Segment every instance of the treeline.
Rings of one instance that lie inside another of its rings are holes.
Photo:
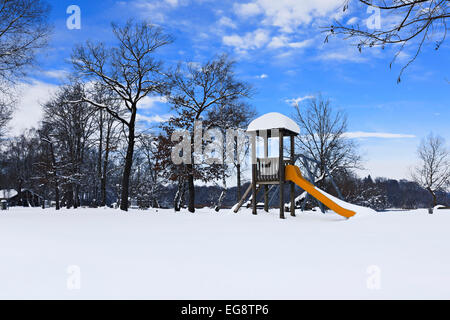
[[[54,96],[43,105],[44,115],[40,127],[4,142],[0,156],[0,189],[16,189],[20,194],[23,189],[31,190],[49,200],[55,201],[57,207],[76,208],[80,206],[89,206],[93,207],[110,205],[121,201],[123,167],[126,160],[127,139],[120,122],[101,108],[96,108],[86,102],[80,101],[80,97],[94,97],[98,101],[113,106],[115,102],[103,91],[101,86],[74,82],[60,88]],[[145,208],[189,208],[188,165],[175,165],[170,158],[174,143],[169,139],[173,130],[185,127],[190,118],[174,116],[153,131],[137,132],[130,177],[129,205]],[[432,200],[429,191],[412,181],[368,177],[361,179],[350,170],[337,167],[333,169],[332,178],[339,188],[345,201],[379,210],[390,208],[410,209],[429,206]],[[238,201],[248,184],[237,177],[248,168],[244,163],[238,165],[222,163],[224,165],[196,165],[196,178],[209,186],[195,186],[195,207],[209,206],[217,209],[230,207]],[[225,118],[229,127],[244,128],[253,116],[252,109],[223,107],[217,110],[213,109],[203,119],[206,126]],[[317,184],[329,193],[337,196],[330,177],[318,175]],[[450,194],[443,191],[437,191],[437,203],[450,205]],[[270,196],[273,206],[278,205],[278,193],[274,188]],[[231,177],[236,180],[236,187],[227,187],[226,181]],[[309,199],[306,208],[314,207],[318,204]],[[296,188],[297,196],[303,191]],[[301,207],[304,203],[298,202],[296,207]],[[261,193],[257,201],[263,201]]]
[[[102,86],[74,81],[72,83],[62,86],[54,96],[42,106],[44,116],[38,129],[29,130],[21,135],[4,141],[0,155],[0,189],[16,189],[20,196],[23,189],[31,190],[47,200],[55,201],[56,207],[77,208],[81,206],[105,206],[115,203],[120,204],[123,187],[123,175],[127,154],[128,137],[121,122],[109,113],[86,102],[81,98],[92,99],[120,112],[120,107],[111,95],[106,94]],[[171,160],[172,146],[171,135],[174,130],[185,128],[186,122],[192,120],[188,117],[174,116],[153,130],[136,131],[136,135],[130,172],[127,208],[132,205],[144,208],[155,207],[174,207],[179,211],[189,200],[188,184],[189,172],[186,164],[176,165]],[[244,128],[253,114],[248,106],[231,109],[229,105],[212,109],[203,118],[203,125],[209,126],[220,121],[228,123],[225,127]],[[226,193],[226,179],[244,170],[237,165],[223,163],[223,165],[201,164],[195,166],[195,178],[205,183],[215,183],[220,186],[221,193]],[[216,197],[216,202],[224,200],[225,195]],[[221,208],[221,203],[215,204]]]
[[[411,209],[430,207],[433,202],[430,192],[415,182],[406,180],[399,180],[384,178],[379,178],[373,179],[370,175],[365,178],[360,178],[352,174],[338,177],[338,182],[345,198],[348,202],[367,207],[380,211],[390,208]],[[450,206],[450,193],[443,191],[436,191],[437,201],[440,204]],[[328,185],[328,192],[333,193],[332,187]]]
[[[74,48],[72,56],[73,74],[54,96],[43,105],[44,117],[38,129],[30,131],[3,144],[1,182],[2,189],[15,188],[20,194],[23,188],[32,189],[47,199],[55,201],[58,209],[61,205],[77,208],[81,205],[108,205],[113,201],[119,204],[122,210],[128,210],[132,198],[149,206],[158,206],[158,191],[165,184],[177,184],[177,192],[172,203],[176,210],[180,209],[186,193],[190,212],[195,212],[195,181],[201,181],[205,183],[219,181],[223,188],[223,199],[226,192],[226,180],[231,174],[236,174],[240,186],[241,167],[239,162],[228,164],[190,163],[175,165],[171,158],[172,148],[176,142],[171,139],[172,133],[182,130],[192,132],[197,121],[203,121],[204,129],[214,127],[223,132],[229,129],[244,129],[255,113],[244,99],[251,97],[253,87],[235,77],[234,62],[225,55],[216,56],[202,64],[186,61],[170,66],[165,65],[158,52],[172,42],[172,37],[161,28],[146,22],[136,22],[131,20],[123,25],[111,25],[116,42],[108,47],[101,42],[87,42]],[[173,116],[153,130],[139,130],[138,124],[146,97],[156,97],[164,99],[171,106]],[[184,156],[194,160],[194,150]],[[218,199],[217,207],[221,207],[221,199]]]
[[[412,181],[381,178],[372,179],[370,175],[364,178],[360,178],[353,174],[342,177],[336,176],[336,181],[343,194],[345,201],[359,205],[369,207],[378,211],[395,208],[408,210],[413,209],[429,207],[432,200],[430,193],[418,184]],[[222,189],[216,186],[196,186],[199,195],[198,202],[200,206],[213,206]],[[235,195],[237,191],[236,186],[229,189],[226,199],[224,201],[224,206],[231,208],[235,203]],[[438,203],[445,206],[450,206],[450,193],[442,191],[437,192]],[[269,195],[272,206],[278,206],[279,200],[279,194],[274,187]],[[325,189],[328,193],[338,196],[334,188],[329,181],[325,185]],[[175,191],[169,188],[164,191],[168,197],[162,201],[166,204],[170,203],[170,195]],[[318,206],[317,202],[309,199],[304,208],[309,209]],[[263,199],[262,192],[257,198],[262,207]],[[299,195],[303,192],[300,188],[296,187],[296,194]],[[296,205],[297,208],[301,208],[303,204],[300,200]],[[286,192],[288,192],[288,186],[286,186]],[[244,187],[248,187],[248,182]]]

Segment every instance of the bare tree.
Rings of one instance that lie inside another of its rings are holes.
[[[99,155],[99,163],[100,167],[99,170],[101,178],[100,179],[100,187],[101,197],[100,206],[106,206],[107,196],[107,184],[109,180],[109,176],[113,168],[110,168],[111,156],[112,152],[116,150],[117,139],[120,139],[119,123],[112,115],[108,113],[103,116],[103,121],[104,129],[103,127],[104,142],[99,144],[99,150],[103,153]],[[100,146],[101,144],[103,147],[102,149]]]
[[[5,133],[7,124],[11,118],[15,101],[12,94],[11,87],[15,82],[17,78],[25,75],[26,67],[33,65],[35,62],[35,55],[37,50],[46,46],[50,28],[47,22],[49,13],[49,6],[44,0],[0,0],[0,138]]]
[[[101,83],[109,90],[115,93],[119,98],[125,111],[124,116],[109,106],[83,96],[83,100],[100,109],[104,110],[121,122],[127,137],[127,149],[122,179],[121,210],[128,211],[129,185],[136,137],[135,128],[139,103],[148,95],[164,93],[166,89],[166,83],[162,74],[162,63],[155,59],[155,50],[172,42],[171,37],[164,33],[162,29],[146,22],[135,23],[130,20],[124,26],[112,25],[114,35],[117,41],[115,46],[108,48],[102,43],[95,44],[88,42],[83,46],[79,46],[73,51],[72,62],[76,70],[85,77]]]
[[[384,48],[389,45],[398,45],[398,49],[391,63],[392,64],[403,50],[407,44],[411,44],[415,46],[415,53],[405,66],[402,67],[398,80],[399,83],[404,70],[417,58],[425,43],[433,43],[435,50],[439,49],[446,38],[448,28],[446,19],[450,18],[450,6],[448,0],[358,0],[357,3],[362,4],[364,8],[372,8],[381,12],[383,17],[392,17],[391,22],[383,24],[382,28],[378,29],[371,29],[366,26],[362,26],[358,24],[349,26],[336,20],[332,26],[326,28],[327,36],[325,41],[327,42],[330,35],[343,35],[345,39],[354,39],[357,47],[361,52],[363,48],[379,47]],[[350,0],[346,0],[342,10],[347,10],[350,4]],[[356,6],[354,2],[350,5]]]
[[[47,43],[50,28],[47,22],[50,9],[48,4],[42,0],[0,0],[0,82],[7,82],[13,83],[17,77],[25,75],[25,67],[32,65],[35,61],[35,56],[36,50],[44,47]]]
[[[296,152],[303,154],[315,160],[318,164],[318,170],[315,183],[321,186],[326,178],[335,171],[340,170],[349,170],[361,167],[361,158],[358,153],[357,146],[353,141],[345,137],[347,126],[347,117],[342,111],[334,112],[328,99],[324,99],[321,95],[319,95],[309,100],[303,105],[296,104],[294,118],[299,126],[302,134],[296,139]]]
[[[432,198],[432,207],[435,207],[437,203],[436,192],[444,190],[450,186],[450,151],[446,148],[444,139],[439,136],[435,136],[431,133],[424,139],[423,139],[418,148],[417,152],[420,163],[412,170],[412,177],[414,181],[426,189],[430,194]]]
[[[61,173],[62,169],[59,162],[60,158],[57,154],[57,143],[54,138],[54,129],[51,124],[43,123],[41,128],[38,133],[41,141],[39,145],[40,149],[40,156],[38,160],[35,164],[36,168],[36,179],[43,185],[45,185],[45,189],[48,191],[49,187],[52,187],[55,201],[55,206],[56,210],[60,210],[60,187]]]
[[[180,64],[175,72],[171,74],[172,84],[172,91],[168,98],[169,102],[173,105],[174,109],[180,114],[186,112],[196,121],[200,120],[204,112],[220,105],[232,104],[241,98],[250,97],[251,93],[251,86],[243,82],[236,80],[234,72],[234,62],[230,60],[226,55],[222,55],[217,58],[207,62],[200,66],[190,63]],[[194,152],[191,153],[192,164],[187,164],[187,169],[189,173],[188,180],[189,202],[188,206],[190,212],[195,212],[194,164]]]
[[[193,175],[193,180],[199,180],[206,183],[214,181],[220,177],[220,166],[216,164],[197,163],[196,166],[183,163],[179,164],[175,164],[172,160],[172,152],[173,148],[176,144],[172,139],[173,133],[179,131],[188,131],[192,132],[194,129],[195,118],[193,114],[186,110],[182,110],[181,114],[172,116],[166,121],[160,124],[161,131],[157,139],[157,148],[155,155],[157,162],[155,169],[160,172],[162,177],[169,181],[177,183],[177,191],[174,198],[174,208],[177,213],[184,206],[186,190],[186,184],[188,184],[190,176]],[[206,121],[202,124],[209,125]]]
[[[158,146],[158,137],[153,134],[141,134],[139,140],[139,149],[144,159],[144,168],[145,175],[144,179],[145,185],[141,189],[145,195],[141,195],[141,198],[145,196],[147,198],[145,202],[147,202],[149,207],[156,208],[160,207],[159,200],[159,195],[161,187],[161,182],[160,161],[157,155],[159,147]]]
[[[65,198],[68,207],[78,208],[80,205],[82,186],[85,186],[84,182],[89,175],[89,170],[85,167],[89,149],[94,142],[93,135],[96,129],[95,109],[87,103],[82,101],[75,103],[69,103],[66,101],[74,101],[78,100],[85,95],[85,90],[84,85],[76,82],[65,86],[61,87],[53,99],[43,105],[44,115],[43,121],[45,125],[52,127],[52,135],[59,145],[58,150],[63,167],[62,174],[65,177],[60,182],[65,184],[66,188],[66,193]]]
[[[171,182],[176,183],[177,189],[173,201],[173,205],[175,212],[179,212],[181,210],[185,196],[185,188],[187,177],[185,164],[175,165],[171,158],[172,149],[175,145],[171,138],[173,133],[178,130],[184,130],[185,128],[191,121],[185,117],[171,117],[168,121],[160,124],[160,132],[157,138],[157,149],[155,153],[155,161],[157,164],[154,169],[160,173],[164,180]],[[189,123],[185,123],[187,119]]]
[[[240,101],[236,104],[231,104],[219,105],[208,111],[207,116],[208,121],[213,126],[221,130],[224,140],[226,136],[227,130],[242,130],[236,134],[243,134],[251,119],[255,117],[256,113],[250,105],[249,105]],[[237,203],[241,198],[241,164],[242,160],[241,148],[237,145],[238,141],[238,137],[233,138],[233,146],[235,155],[231,167],[226,161],[226,148],[224,148],[222,156],[222,170],[220,171],[223,189],[217,201],[215,210],[219,211],[221,207],[227,191],[227,185],[226,180],[231,174],[233,167],[236,171],[237,187]],[[224,145],[228,142],[224,141]]]
[[[107,192],[106,188],[110,171],[111,152],[117,150],[117,141],[120,137],[120,127],[121,123],[113,116],[102,108],[98,108],[92,106],[96,112],[97,140],[97,159],[96,168],[97,174],[94,191],[95,197],[97,204],[103,207],[106,206],[107,196]],[[120,101],[113,92],[100,83],[95,83],[90,89],[88,95],[90,99],[103,105],[107,105],[110,110],[114,110],[119,115],[124,113],[120,106]]]
[[[12,116],[12,110],[11,105],[10,105],[5,101],[1,101],[0,99],[0,141],[2,137],[6,132],[7,126],[7,125],[10,120]]]
[[[33,130],[28,130],[18,137],[9,141],[9,145],[7,151],[8,167],[7,171],[9,176],[9,180],[12,184],[18,193],[18,198],[22,205],[27,205],[27,199],[23,199],[22,192],[25,187],[29,189],[33,187],[33,167],[37,157],[38,142],[35,135],[35,131]]]

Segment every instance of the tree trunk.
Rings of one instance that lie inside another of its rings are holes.
[[[432,201],[431,208],[429,209],[434,209],[432,208],[436,207],[437,203],[437,199],[436,195],[431,188],[428,187],[427,189],[430,193],[432,197]]]
[[[225,171],[223,173],[222,180],[223,188],[221,193],[218,199],[217,203],[215,207],[215,211],[218,212],[219,212],[222,206],[223,202],[224,198],[225,199],[227,191],[227,187]]]
[[[59,189],[58,184],[56,184],[55,189],[55,198],[56,206],[56,210],[60,210],[60,202]]]
[[[104,207],[106,206],[106,191],[107,177],[108,167],[109,157],[111,138],[111,130],[112,130],[111,126],[108,126],[108,129],[106,137],[105,148],[105,155],[103,161],[103,171],[101,179],[101,206]]]
[[[67,192],[65,194],[66,204],[66,208],[69,209],[73,206],[73,190],[72,185],[69,185]]]
[[[96,205],[99,205],[99,198],[101,198],[102,187],[104,172],[102,172],[102,164],[103,142],[103,111],[101,108],[99,111],[100,115],[98,116],[100,117],[99,122],[99,136],[98,157],[97,169],[98,177],[98,183],[96,183],[95,187],[95,191]],[[98,188],[100,188],[100,193],[99,195]]]
[[[237,175],[237,202],[241,200],[242,196],[241,185],[241,165],[239,164],[238,163],[236,167]]]
[[[191,134],[191,153],[190,155],[191,159],[191,163],[186,165],[188,176],[188,211],[192,213],[195,213],[195,193],[194,174],[195,156],[194,158],[195,146],[195,132],[193,132]],[[197,114],[195,121],[199,120],[200,114]],[[194,131],[195,131],[195,122],[194,123]]]
[[[53,171],[53,175],[55,186],[55,194],[56,210],[60,210],[60,201],[59,188],[59,184],[57,170],[57,166],[56,159],[52,142],[50,142],[50,148],[51,156]]]
[[[181,211],[181,202],[183,191],[182,191],[184,183],[184,180],[180,177],[178,180],[178,189],[175,195],[174,200],[174,208],[175,212],[177,212]]]
[[[186,205],[185,206],[186,198],[186,184],[187,183],[183,182],[181,191],[180,202],[180,208],[184,208]]]
[[[101,181],[101,196],[100,205],[101,207],[105,207],[106,205],[106,179],[105,172],[103,172],[103,175]],[[105,163],[106,163],[105,161],[104,166],[105,167],[106,167]]]
[[[22,198],[22,192],[23,180],[20,178],[19,177],[18,184],[18,189],[17,187],[18,196],[19,206],[24,206],[24,202]]]
[[[130,176],[132,167],[134,150],[135,140],[135,128],[136,112],[136,108],[134,105],[132,115],[129,123],[128,142],[127,152],[126,156],[125,163],[122,180],[122,191],[121,198],[120,209],[124,211],[128,211],[129,186]]]
[[[105,154],[105,159],[103,165],[103,172],[101,180],[101,197],[100,206],[105,207],[106,205],[106,186],[107,180],[106,175],[108,160],[107,161],[107,157]]]
[[[128,211],[129,195],[129,183],[132,166],[133,157],[134,149],[134,134],[130,134],[129,136],[129,140],[128,145],[124,168],[122,180],[122,186],[121,203],[120,208],[124,211]]]
[[[188,169],[188,189],[189,195],[188,208],[189,212],[194,213],[195,213],[195,189],[194,182],[193,167],[192,163],[187,165]]]
[[[74,209],[78,209],[78,208],[80,205],[79,191],[79,187],[77,184],[73,189],[73,201]]]

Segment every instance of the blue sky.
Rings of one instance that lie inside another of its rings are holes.
[[[408,178],[410,166],[415,163],[415,152],[420,139],[432,131],[450,140],[449,111],[450,76],[449,43],[445,44],[436,52],[431,44],[426,47],[416,61],[405,73],[400,84],[396,83],[400,68],[413,53],[413,47],[407,47],[392,69],[388,67],[396,48],[366,50],[361,54],[349,43],[336,38],[324,45],[325,36],[319,27],[329,25],[335,17],[344,22],[356,21],[362,24],[371,14],[359,7],[351,7],[344,15],[340,7],[342,0],[251,0],[237,1],[181,0],[80,1],[50,0],[52,7],[51,19],[54,26],[54,32],[48,49],[39,55],[39,68],[32,71],[27,80],[19,86],[23,93],[20,109],[13,123],[13,134],[36,124],[41,115],[39,106],[56,87],[70,70],[68,59],[74,45],[89,40],[113,41],[110,25],[111,21],[124,22],[129,18],[146,19],[165,28],[175,39],[173,44],[158,52],[169,66],[181,61],[201,62],[223,52],[229,53],[237,62],[236,71],[239,78],[254,85],[257,93],[250,102],[260,114],[276,111],[290,116],[293,111],[290,101],[319,93],[331,100],[336,109],[343,109],[348,115],[350,133],[359,142],[367,170],[360,173],[397,178]],[[146,109],[141,115],[145,125],[151,126],[165,118],[170,111],[168,107],[155,99],[148,99]],[[81,30],[69,30],[66,26],[68,5],[78,5],[81,10]],[[381,24],[391,22],[395,17],[381,17]]]

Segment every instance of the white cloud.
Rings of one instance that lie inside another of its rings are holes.
[[[190,61],[186,63],[188,67],[189,67],[195,70],[200,71],[202,67],[202,64],[200,62],[194,61]]]
[[[411,56],[407,53],[403,52],[405,51],[402,51],[398,52],[398,53],[396,57],[396,61],[402,63],[404,63],[411,59]]]
[[[297,42],[292,42],[288,44],[291,48],[304,48],[312,45],[314,41],[312,39],[309,39],[305,40]]]
[[[354,17],[350,18],[347,22],[347,25],[352,25],[357,23],[359,19],[357,18],[359,17]]]
[[[263,79],[265,79],[269,77],[267,74],[260,74],[262,75],[258,76],[258,78]]]
[[[24,82],[18,85],[18,94],[19,96],[17,105],[11,121],[9,125],[10,128],[9,133],[10,136],[15,136],[21,134],[24,130],[33,128],[38,126],[40,121],[42,120],[43,112],[41,105],[51,98],[51,96],[57,91],[57,86],[52,84],[46,83],[33,79],[28,82]]]
[[[356,48],[352,47],[344,47],[340,48],[334,48],[336,49],[329,48],[325,48],[323,53],[320,54],[315,57],[315,60],[331,61],[335,61],[346,62],[344,61],[352,62],[356,62],[358,63],[365,62],[368,60],[366,56],[363,56]]]
[[[237,27],[237,26],[230,18],[223,16],[218,22],[218,24],[222,26],[227,27],[234,29],[238,28]]]
[[[289,48],[294,49],[298,49],[305,48],[310,46],[314,43],[314,39],[308,39],[300,41],[292,41],[291,38],[286,35],[277,36],[270,38],[270,32],[265,29],[258,29],[252,32],[248,32],[242,36],[237,34],[229,35],[222,37],[223,44],[234,47],[239,51],[251,50],[263,48],[267,45],[267,48],[272,49]]]
[[[172,6],[173,7],[179,6],[177,5],[179,4],[178,0],[165,0],[165,2]]]
[[[299,104],[301,102],[305,100],[313,99],[315,97],[311,95],[307,95],[307,96],[300,97],[292,99],[285,100],[285,102],[291,105],[295,106]]]
[[[384,133],[380,132],[366,132],[359,131],[355,132],[348,132],[343,135],[347,138],[355,139],[353,138],[371,138],[392,139],[403,139],[408,138],[406,139],[412,138],[416,138],[416,136],[415,135],[407,134]]]
[[[167,102],[167,101],[164,97],[156,96],[146,96],[141,100],[139,105],[139,109],[151,109],[155,108],[158,104],[163,104]]]
[[[255,3],[235,4],[234,6],[234,10],[236,14],[242,17],[249,17],[257,15],[263,12],[263,10],[256,1]]]
[[[279,35],[281,36],[276,36],[272,38],[271,42],[268,45],[268,47],[274,49],[286,47],[295,48],[297,49],[306,47],[310,46],[313,42],[313,40],[312,39],[308,39],[301,41],[295,42],[291,42],[289,37],[285,35]]]
[[[287,37],[283,35],[281,36],[277,36],[273,37],[271,41],[268,46],[270,48],[277,49],[275,48],[280,48],[286,46],[286,45],[288,41],[288,37]]]
[[[223,44],[234,47],[238,50],[258,49],[268,43],[270,39],[268,31],[263,29],[258,29],[254,31],[246,33],[243,37],[235,34],[229,36],[225,36],[222,38]]]
[[[151,17],[151,21],[159,23],[166,22],[167,18],[167,13],[181,6],[185,6],[189,4],[189,1],[185,0],[160,0],[156,1],[140,0],[135,0],[131,1],[122,1],[116,2],[126,10],[131,10],[141,16],[147,18]]]
[[[343,4],[342,0],[276,0],[255,0],[245,4],[235,5],[235,11],[237,15],[244,17],[255,16],[260,14],[264,15],[263,24],[278,27],[284,32],[288,33],[292,33],[301,25],[306,25],[311,23],[315,18],[330,17],[337,14],[341,14],[342,10],[338,10]]]
[[[159,115],[149,116],[138,114],[137,117],[138,121],[150,123],[159,123],[167,121],[171,116],[170,114]]]
[[[61,69],[62,70],[52,70],[44,71],[43,73],[46,77],[55,79],[60,80],[66,79],[69,75],[69,71]]]

